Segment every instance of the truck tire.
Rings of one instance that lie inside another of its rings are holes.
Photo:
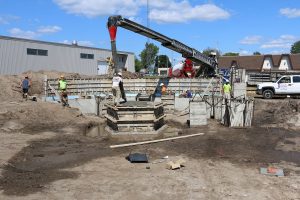
[[[266,99],[272,99],[274,94],[274,93],[271,89],[267,89],[263,91],[263,98]]]

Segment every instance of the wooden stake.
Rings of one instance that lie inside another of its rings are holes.
[[[201,136],[199,135],[204,135],[204,133],[196,133],[198,134],[194,134],[181,136],[169,138],[161,139],[146,141],[133,143],[123,144],[115,145],[111,145],[110,148],[114,148],[125,147],[139,145],[154,143],[160,142],[173,140],[186,138],[190,137]]]

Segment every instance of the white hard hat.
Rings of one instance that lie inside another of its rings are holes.
[[[122,72],[118,72],[117,74],[121,76],[122,76]]]
[[[161,83],[160,86],[163,86],[164,84],[165,83]]]

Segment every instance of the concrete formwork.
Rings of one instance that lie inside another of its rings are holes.
[[[207,125],[207,114],[206,103],[204,102],[190,102],[189,105],[189,115],[190,127],[200,126],[203,125]]]
[[[163,103],[158,103],[142,101],[138,102],[129,101],[123,104],[116,106],[112,104],[107,104],[107,113],[105,116],[107,120],[107,126],[109,131],[116,134],[123,133],[127,134],[146,133],[155,133],[164,126],[165,122],[164,118],[165,118]]]
[[[214,119],[220,120],[222,124],[227,125],[231,127],[249,127],[252,125],[252,121],[254,105],[254,100],[253,98],[233,99],[232,99],[226,104],[224,99],[221,96],[220,98],[216,98],[215,113]]]
[[[204,79],[193,78],[195,79],[186,79],[182,78],[178,79],[177,78],[167,79],[161,78],[163,79],[124,79],[124,88],[126,93],[132,93],[136,94],[143,91],[147,91],[150,93],[160,93],[161,88],[160,83],[164,82],[167,86],[167,91],[177,94],[182,94],[189,90],[194,94],[200,92],[204,92],[209,95],[211,91],[207,89],[210,84],[219,85],[220,79],[218,78]],[[70,95],[84,95],[107,94],[111,94],[111,87],[112,81],[109,79],[101,79],[91,78],[89,79],[68,79],[68,90]],[[59,81],[56,79],[48,79],[45,81],[46,95],[49,96],[54,95],[49,85],[56,89],[58,86],[57,82]],[[220,93],[221,89],[219,86],[217,93]]]
[[[159,104],[163,106],[164,112],[171,113],[175,111],[186,112],[190,112],[190,118],[192,126],[196,124],[201,125],[208,124],[203,117],[204,108],[202,102],[205,102],[205,119],[214,118],[221,121],[221,123],[225,123],[225,119],[229,119],[229,126],[234,127],[244,127],[251,126],[251,124],[253,113],[253,100],[246,98],[246,83],[234,83],[233,90],[234,99],[226,106],[221,94],[221,83],[219,79],[168,79],[168,89],[175,93],[176,95],[163,95],[159,97],[156,97],[154,102],[143,102],[146,103],[151,103],[155,105]],[[95,113],[93,109],[102,116],[109,112],[120,112],[110,106],[111,100],[111,80],[107,79],[81,79],[77,80],[70,80],[68,90],[81,96],[89,96],[88,93],[101,96],[97,102],[95,98],[91,100],[76,100],[70,104],[71,106],[81,108],[83,109],[83,113]],[[158,79],[124,79],[125,87],[128,93],[128,100],[134,100],[136,95],[140,92],[145,91],[149,92],[157,90],[157,87],[162,80]],[[177,96],[179,94],[183,93],[187,90],[191,90],[194,94],[192,98],[181,98]],[[150,130],[155,129],[153,125],[147,125],[142,128],[141,124],[136,126],[132,125],[133,130],[138,130],[138,128]],[[194,109],[200,112],[201,118],[200,122],[195,121],[197,113],[193,111]],[[119,127],[125,130],[131,130],[128,124]],[[57,84],[53,80],[49,80],[44,83],[52,85]],[[140,116],[145,115],[146,119],[149,113],[140,111]],[[46,94],[48,95],[54,95],[48,88]],[[137,105],[142,102],[134,102],[136,108],[140,106]],[[120,119],[108,119],[112,122]],[[119,115],[123,115],[121,111]],[[133,123],[138,122],[133,120]],[[105,112],[107,108],[109,111]],[[150,119],[155,121],[157,119]]]
[[[245,98],[247,95],[247,84],[245,83],[234,83],[233,86],[233,97],[236,98]]]
[[[164,112],[170,114],[174,112],[175,104],[175,96],[174,94],[172,95],[163,95],[159,98],[161,98],[161,102],[163,102],[164,108]]]

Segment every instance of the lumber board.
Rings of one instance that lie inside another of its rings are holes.
[[[161,139],[146,141],[140,142],[131,143],[115,145],[111,145],[110,148],[114,148],[125,147],[139,145],[155,143],[166,141],[181,139],[192,137],[204,135],[204,133],[196,133],[198,134],[194,134],[181,136],[174,137]]]

